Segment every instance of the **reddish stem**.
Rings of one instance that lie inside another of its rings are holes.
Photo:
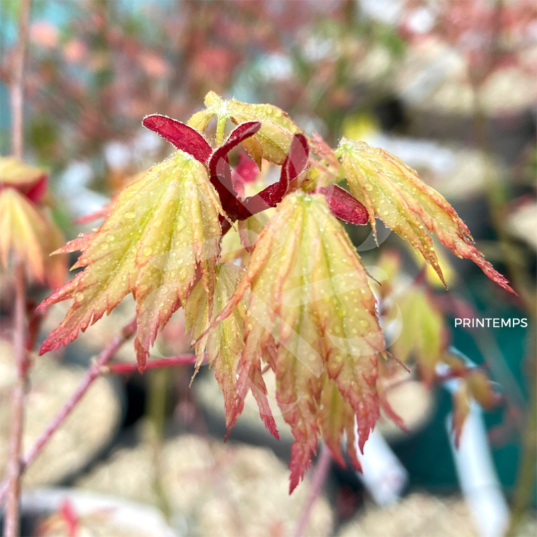
[[[26,345],[26,291],[23,265],[19,262],[15,267],[15,302],[13,350],[17,372],[17,379],[13,389],[11,401],[12,409],[12,423],[7,470],[7,490],[8,494],[4,530],[4,537],[16,537],[19,533],[19,506],[21,463],[20,458],[24,420],[25,387],[28,364]]]
[[[11,87],[12,132],[12,145],[13,155],[18,158],[22,158],[23,150],[23,115],[24,109],[23,105],[24,93],[24,68],[28,36],[28,29],[31,0],[23,0],[20,7],[19,30],[19,40],[14,61],[13,76]]]
[[[21,465],[20,456],[24,423],[25,388],[28,365],[26,346],[26,295],[24,267],[21,262],[17,261],[14,272],[15,278],[15,301],[13,349],[17,373],[17,379],[12,394],[12,425],[9,450],[9,457],[7,465],[7,480],[6,489],[8,495],[3,533],[4,537],[16,537],[19,533],[19,514]],[[13,77],[11,84],[12,138],[12,148],[14,156],[21,159],[23,152],[23,125],[24,71],[28,34],[31,0],[23,0],[20,7],[19,30],[19,39],[14,60]]]
[[[134,333],[136,329],[136,321],[134,320],[123,328],[120,335],[116,336],[100,354],[88,370],[79,385],[61,409],[46,428],[30,450],[29,450],[20,463],[20,474],[30,465],[41,452],[50,439],[70,414],[94,382],[101,374],[102,370],[108,363],[119,349]],[[5,481],[0,489],[0,503],[3,501],[8,491],[8,483]],[[24,338],[21,343],[24,345]],[[15,537],[16,534],[9,535]]]
[[[304,505],[296,528],[294,533],[294,537],[304,537],[313,507],[318,497],[320,496],[330,468],[331,458],[330,451],[324,442],[321,446],[320,454],[315,467],[310,490],[308,496]]]
[[[167,367],[182,365],[191,365],[196,363],[196,356],[192,354],[187,354],[163,359],[149,361],[144,370],[157,369]],[[101,374],[108,374],[113,373],[120,374],[139,373],[138,365],[133,363],[117,363],[104,366],[101,370]]]

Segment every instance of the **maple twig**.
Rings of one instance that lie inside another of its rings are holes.
[[[26,296],[24,268],[20,260],[15,267],[15,298],[13,352],[17,372],[17,376],[11,399],[12,411],[12,422],[7,471],[7,499],[6,514],[3,535],[7,537],[16,537],[19,532],[19,507],[21,462],[20,458],[24,419],[24,412],[25,392],[28,363],[25,341],[26,337]]]
[[[28,364],[26,344],[27,321],[26,316],[26,288],[24,264],[18,259],[14,266],[15,288],[13,351],[17,373],[16,381],[12,394],[12,421],[7,468],[7,478],[6,491],[8,495],[3,533],[4,537],[16,537],[19,533],[19,515],[21,463],[20,458],[24,420],[24,414],[25,392]],[[12,142],[12,149],[15,157],[22,158],[23,150],[23,126],[24,68],[28,35],[28,28],[31,4],[31,0],[22,0],[19,22],[19,37],[14,62],[13,78],[11,84]]]
[[[23,153],[23,117],[24,109],[23,105],[24,95],[24,70],[28,36],[28,29],[31,0],[23,0],[20,7],[19,30],[19,39],[14,60],[13,77],[11,84],[11,101],[12,123],[12,145],[13,155],[18,158],[21,158]]]
[[[97,378],[101,376],[102,369],[105,367],[119,349],[134,333],[136,329],[136,321],[133,320],[121,330],[121,334],[112,339],[108,345],[98,356],[86,373],[83,379],[59,412],[55,416],[32,447],[23,458],[20,463],[20,473],[22,474],[25,470],[36,458],[40,454],[44,447],[70,414]],[[5,481],[0,490],[0,503],[3,502],[7,492],[7,484]]]
[[[298,524],[293,535],[295,537],[302,537],[305,533],[310,517],[312,509],[318,497],[321,495],[324,484],[330,468],[331,458],[330,450],[323,442],[320,452],[314,471],[312,479],[310,491],[301,512]]]
[[[165,368],[166,367],[181,365],[190,365],[196,363],[196,355],[192,354],[187,354],[163,359],[153,360],[147,363],[145,370]],[[109,374],[113,373],[120,374],[139,373],[138,365],[133,363],[118,363],[107,365],[101,368],[101,374]]]

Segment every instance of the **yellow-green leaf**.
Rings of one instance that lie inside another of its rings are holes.
[[[46,175],[42,169],[29,165],[22,161],[13,157],[0,157],[0,185],[8,186],[24,190],[34,185]]]
[[[408,362],[409,358],[413,353],[425,382],[430,384],[434,379],[436,366],[443,358],[446,348],[446,332],[442,315],[434,303],[428,290],[418,286],[412,286],[403,293],[397,300],[397,305],[400,309],[403,326],[400,334],[390,349],[398,360],[404,363]]]
[[[482,269],[487,276],[505,289],[514,293],[506,279],[493,268],[476,248],[467,227],[447,201],[435,190],[422,182],[415,171],[404,164],[400,159],[381,149],[371,147],[364,142],[343,139],[340,144],[338,150],[351,192],[367,208],[371,225],[375,231],[375,217],[377,216],[391,229],[407,240],[425,259],[435,270],[441,280],[445,283],[429,231],[435,233],[441,243],[451,249],[458,257],[471,259]]]
[[[219,120],[229,118],[236,124],[252,121],[260,121],[262,125],[258,133],[244,141],[243,145],[261,169],[261,158],[281,165],[288,153],[293,134],[303,132],[290,118],[287,113],[275,106],[268,104],[250,104],[241,102],[235,99],[227,101],[223,100],[213,92],[209,92],[205,99],[206,109],[193,115],[188,124],[199,131],[204,131],[213,117],[217,116]]]
[[[66,269],[66,259],[63,255],[53,262],[49,257],[50,253],[57,248],[63,239],[60,231],[54,223],[43,210],[40,210],[23,195],[13,188],[6,188],[0,191],[0,261],[5,270],[9,270],[11,257],[14,253],[23,263],[28,279],[46,283],[53,289],[62,284],[65,279]]]
[[[192,157],[179,151],[168,159],[150,169],[143,177],[126,187],[119,196],[109,216],[97,232],[83,236],[69,243],[62,251],[83,251],[74,267],[86,267],[74,279],[46,300],[45,305],[73,298],[74,302],[61,324],[48,337],[41,349],[42,353],[68,343],[77,337],[79,330],[84,330],[119,304],[128,293],[132,292],[136,300],[138,328],[135,343],[139,364],[142,368],[157,334],[190,293],[200,273],[203,284],[211,297],[214,289],[214,269],[221,229],[218,217],[223,214],[218,197],[209,180],[206,168]]]
[[[483,370],[476,368],[474,368],[466,375],[465,380],[472,396],[480,405],[486,409],[491,409],[499,402],[500,398],[499,394],[495,392],[493,385]]]
[[[285,419],[290,425],[297,444],[293,449],[291,489],[299,482],[316,447],[319,430],[318,420],[322,419],[341,435],[343,431],[354,427],[354,415],[357,419],[361,447],[379,416],[377,389],[377,357],[384,352],[384,339],[376,316],[374,296],[368,285],[367,274],[355,250],[341,225],[331,213],[324,196],[297,192],[286,197],[277,208],[275,214],[258,238],[249,263],[233,297],[216,319],[215,324],[226,318],[249,289],[245,324],[245,348],[238,363],[237,398],[235,413],[240,413],[247,390],[252,384],[253,372],[260,371],[259,360],[262,356],[277,375],[277,397]],[[346,416],[327,416],[322,413],[323,388],[337,391],[344,404],[336,405]],[[331,446],[334,450],[338,440],[331,437]],[[351,408],[353,420],[349,420],[347,413]]]

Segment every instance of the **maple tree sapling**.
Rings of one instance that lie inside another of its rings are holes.
[[[122,190],[101,227],[68,243],[59,252],[82,251],[75,267],[85,268],[43,302],[43,306],[74,299],[64,319],[42,344],[41,354],[69,343],[106,313],[110,312],[130,293],[136,301],[136,350],[139,369],[144,370],[156,337],[176,310],[183,306],[199,363],[208,360],[224,393],[227,425],[231,428],[242,411],[246,394],[252,391],[267,429],[279,436],[268,401],[263,374],[267,367],[273,370],[277,380],[276,399],[295,439],[291,462],[291,491],[300,482],[316,451],[319,437],[323,438],[335,459],[344,464],[340,440],[346,434],[348,455],[355,466],[360,467],[355,450],[355,424],[361,450],[384,407],[388,415],[396,418],[379,383],[379,360],[388,356],[368,273],[340,221],[374,227],[377,217],[412,245],[443,279],[430,232],[458,256],[471,259],[494,281],[508,291],[513,292],[506,279],[492,268],[475,246],[469,231],[450,204],[437,192],[420,181],[416,173],[391,154],[345,138],[334,151],[317,136],[308,136],[279,107],[223,100],[210,91],[204,107],[185,124],[159,114],[146,117],[142,123],[177,147],[177,151]],[[263,167],[282,166],[278,181],[248,196],[244,194]],[[221,241],[231,229],[238,229],[243,248],[221,259]],[[248,170],[242,183],[231,169],[229,152],[241,145],[252,160],[242,157],[238,167]],[[205,132],[215,116],[217,125],[214,148]],[[237,125],[224,140],[226,121]],[[346,178],[350,192],[336,184]],[[254,242],[248,232],[254,230],[257,237]],[[415,301],[427,300],[418,294]]]

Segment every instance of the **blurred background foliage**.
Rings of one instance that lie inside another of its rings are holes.
[[[521,299],[512,299],[487,280],[473,264],[448,257],[441,259],[451,290],[446,293],[432,274],[425,276],[444,319],[447,340],[475,363],[484,365],[504,396],[504,402],[485,416],[497,472],[509,498],[520,481],[525,439],[527,449],[535,376],[535,291],[537,202],[536,197],[537,7],[532,0],[328,0],[34,0],[26,81],[26,157],[50,171],[50,185],[56,196],[54,215],[68,239],[95,225],[72,222],[99,209],[133,176],[168,154],[171,148],[140,126],[144,114],[161,113],[184,121],[201,106],[208,90],[249,102],[269,102],[285,109],[304,130],[318,133],[332,145],[344,135],[387,149],[418,170],[422,179],[445,195],[469,226],[482,252],[512,280]],[[127,400],[121,442],[132,443],[132,427],[147,409],[161,435],[169,427],[200,434],[221,428],[222,417],[215,412],[204,389],[186,392],[190,370],[176,370],[170,377],[148,374],[149,382],[133,377],[123,382]],[[438,389],[431,400],[410,400],[407,405],[427,404],[427,422],[409,436],[392,443],[410,477],[410,486],[440,494],[459,490],[444,421],[452,406],[449,392]],[[0,0],[0,154],[10,154],[10,117],[8,93],[19,3],[15,0]],[[394,235],[379,229],[379,250],[366,229],[348,229],[366,264],[375,265],[382,250],[397,249],[402,260],[397,277],[412,282],[422,266]],[[352,517],[364,500],[355,475],[338,471],[329,494],[336,525]],[[73,361],[85,362],[119,324],[113,316],[67,353]],[[529,327],[477,329],[454,327],[455,317],[528,318]],[[184,352],[184,327],[180,318],[168,327],[161,353]],[[268,443],[257,428],[246,433],[248,442]],[[165,492],[153,499],[166,513]]]

